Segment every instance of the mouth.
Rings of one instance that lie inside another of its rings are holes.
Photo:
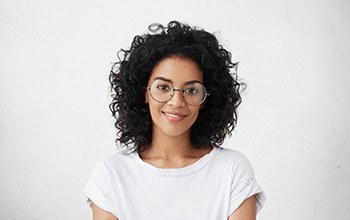
[[[166,112],[162,111],[162,112],[170,122],[178,122],[184,119],[187,115],[179,113],[170,112]]]

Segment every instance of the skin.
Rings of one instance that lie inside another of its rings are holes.
[[[152,141],[146,150],[140,153],[140,157],[146,162],[160,168],[178,168],[186,166],[195,162],[212,150],[211,146],[200,149],[195,149],[190,140],[191,127],[197,118],[200,110],[204,106],[200,105],[195,106],[187,104],[181,92],[176,92],[173,98],[165,103],[157,102],[151,98],[148,89],[145,94],[146,102],[149,106],[153,123],[152,130]],[[182,88],[187,83],[193,80],[203,82],[203,75],[196,63],[190,59],[176,56],[172,56],[163,60],[156,65],[151,73],[148,85],[151,85],[154,80],[160,77],[170,80],[175,88]],[[253,196],[244,201],[227,220],[240,220],[238,219],[252,220],[256,220],[256,210],[255,197]],[[93,220],[117,220],[119,219],[94,204],[92,204]]]
[[[212,147],[209,146],[203,149],[195,149],[190,140],[190,135],[191,127],[197,118],[200,110],[203,106],[199,105],[195,106],[187,104],[181,92],[175,92],[174,97],[165,103],[160,103],[152,99],[148,90],[145,95],[150,111],[153,123],[152,128],[152,142],[148,148],[139,155],[146,162],[160,168],[179,168],[193,163],[203,156],[211,151]],[[188,82],[195,81],[203,82],[203,76],[197,64],[190,59],[173,56],[162,61],[157,65],[154,68],[149,79],[148,85],[152,84],[154,80],[160,77],[170,80],[175,88],[183,88]],[[170,116],[175,114],[175,117]]]

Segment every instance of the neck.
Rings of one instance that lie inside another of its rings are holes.
[[[194,148],[191,142],[190,137],[190,131],[186,132],[185,133],[178,136],[170,136],[165,134],[161,131],[154,131],[153,129],[152,136],[152,142],[147,150],[148,152],[147,154],[166,159],[174,159],[185,158],[194,153]]]
[[[155,131],[153,128],[152,141],[148,148],[140,153],[140,157],[146,162],[151,164],[157,167],[164,168],[177,168],[186,166],[193,163],[206,154],[208,154],[212,149],[211,145],[206,148],[197,149],[191,144],[190,135],[190,131],[184,133],[178,136],[170,136],[159,130]]]

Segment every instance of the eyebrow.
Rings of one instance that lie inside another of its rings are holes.
[[[152,81],[158,80],[162,80],[170,83],[173,83],[173,81],[169,79],[164,77],[159,76],[157,77]],[[202,82],[198,80],[192,80],[187,82],[186,81],[185,85],[192,85],[190,84],[198,83],[202,84]]]

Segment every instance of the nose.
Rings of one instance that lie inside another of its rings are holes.
[[[169,104],[176,107],[181,107],[185,106],[185,102],[186,102],[182,91],[179,89],[174,89],[174,92],[172,98],[168,101],[168,105]]]

